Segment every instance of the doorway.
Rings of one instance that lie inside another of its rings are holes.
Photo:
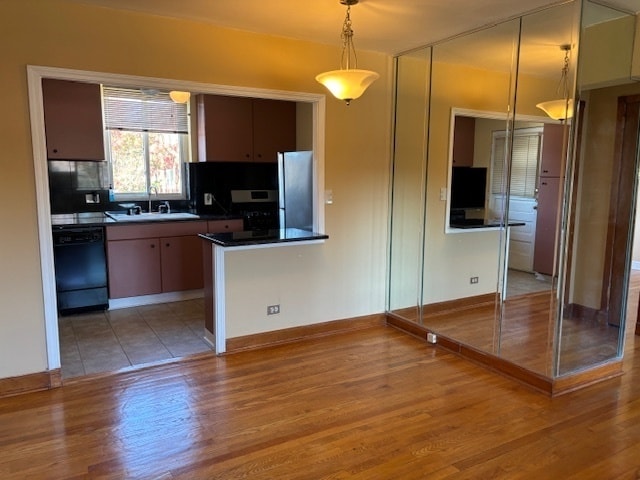
[[[41,262],[41,275],[43,290],[45,332],[48,370],[61,369],[60,328],[57,308],[53,256],[51,213],[49,206],[50,201],[42,93],[42,78],[49,78],[135,87],[145,86],[168,91],[176,89],[209,94],[218,94],[269,98],[298,102],[300,108],[308,109],[311,122],[308,141],[312,143],[318,173],[315,186],[316,204],[321,206],[324,200],[320,198],[324,191],[324,125],[325,95],[318,94],[251,89],[244,87],[222,86],[211,85],[195,82],[77,70],[28,65],[27,74],[35,175],[39,247]],[[324,230],[324,210],[318,207],[317,216],[319,226]]]

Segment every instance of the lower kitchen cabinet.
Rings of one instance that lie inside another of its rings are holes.
[[[155,238],[146,239],[136,239],[112,241],[107,241],[107,250],[109,293],[109,298],[119,298],[155,294],[162,292],[161,267],[161,259],[159,239]]]
[[[167,237],[160,239],[160,254],[162,278],[162,291],[166,292],[197,289],[203,288],[203,265],[201,243],[200,238],[195,235],[183,236]]]
[[[201,233],[243,230],[243,219],[228,220],[144,223],[130,223],[126,225],[110,225],[106,227],[109,295],[112,299],[198,289],[203,288],[203,257],[201,241],[197,235]]]

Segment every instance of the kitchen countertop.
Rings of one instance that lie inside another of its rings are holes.
[[[499,228],[504,227],[506,224],[498,223],[470,223],[466,224],[462,223],[462,224],[451,223],[449,228],[464,229]],[[505,226],[513,227],[518,226],[522,226],[527,225],[523,222],[508,222]]]
[[[167,217],[166,219],[155,219],[151,220],[142,218],[138,219],[132,219],[128,218],[126,222],[122,221],[120,222],[108,216],[103,212],[85,212],[81,213],[57,214],[51,214],[51,219],[52,227],[56,228],[79,226],[95,226],[118,225],[126,225],[134,223],[154,223],[166,221],[178,221],[182,222],[187,221],[226,220],[239,219],[243,217],[236,215],[198,215],[188,219]]]
[[[253,245],[259,245],[285,243],[320,240],[329,239],[328,235],[313,232],[294,228],[288,228],[284,229],[277,229],[234,232],[215,233],[199,234],[200,237],[222,247],[233,247]]]

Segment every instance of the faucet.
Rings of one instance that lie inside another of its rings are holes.
[[[151,196],[152,192],[154,192],[157,198],[158,194],[158,192],[156,187],[152,185],[152,186],[149,187],[148,194],[148,212],[151,213],[152,211],[152,205]]]
[[[161,213],[171,213],[171,211],[169,201],[163,201],[158,207],[158,212]]]

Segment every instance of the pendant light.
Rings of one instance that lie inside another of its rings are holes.
[[[341,36],[342,42],[342,49],[340,69],[326,72],[320,74],[315,77],[317,81],[323,85],[337,98],[345,101],[348,106],[353,99],[359,98],[372,83],[379,78],[379,74],[375,72],[367,70],[362,70],[357,68],[357,59],[355,49],[353,42],[353,33],[350,15],[350,10],[351,6],[357,4],[359,0],[340,0],[340,3],[347,6],[346,15],[343,24]]]
[[[170,90],[169,95],[172,101],[176,103],[181,103],[179,104],[186,103],[190,98],[190,92],[180,91],[171,91]]]
[[[569,53],[571,49],[570,45],[563,45],[559,48],[565,52],[563,68],[562,68],[560,81],[558,86],[558,90],[561,94],[562,98],[548,101],[537,104],[536,106],[545,112],[551,119],[563,121],[573,117],[573,99],[569,97],[568,81],[569,59]]]

